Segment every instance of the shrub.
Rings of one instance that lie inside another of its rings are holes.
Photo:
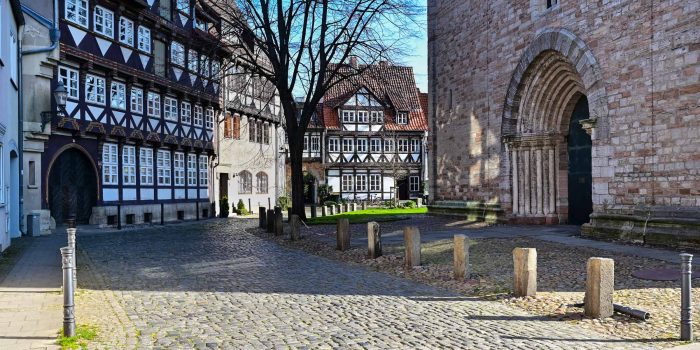
[[[237,213],[240,215],[244,216],[249,214],[248,210],[246,208],[244,203],[242,199],[239,199],[238,203],[237,204]]]
[[[280,196],[282,197],[279,197],[277,202],[278,206],[280,206],[283,211],[287,210],[290,207],[291,203],[290,198],[285,196]]]
[[[220,204],[219,202],[220,208],[220,217],[224,218],[228,217],[229,213],[229,207],[228,198],[227,196],[223,196],[220,200]]]
[[[396,208],[396,204],[394,200],[385,200],[383,204],[383,207],[390,208]]]
[[[417,205],[415,201],[410,200],[406,202],[403,204],[404,208],[416,208]]]

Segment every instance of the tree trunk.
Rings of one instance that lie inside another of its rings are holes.
[[[292,213],[298,215],[300,219],[305,220],[306,218],[305,214],[304,191],[304,179],[302,167],[302,151],[301,146],[303,143],[303,133],[301,136],[301,140],[295,135],[288,137],[290,150],[291,180],[292,209]]]

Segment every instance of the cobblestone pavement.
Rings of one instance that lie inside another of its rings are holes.
[[[599,335],[568,324],[552,322],[495,302],[479,301],[458,296],[436,288],[279,246],[252,234],[257,220],[226,219],[120,233],[79,235],[79,246],[90,258],[88,269],[100,278],[79,277],[83,288],[105,289],[116,298],[135,328],[136,348],[220,348],[231,349],[322,348],[423,349],[447,348],[474,349],[632,349],[653,348],[647,344],[631,343]]]

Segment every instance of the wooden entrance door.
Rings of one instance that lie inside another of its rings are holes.
[[[89,224],[92,208],[96,203],[97,197],[97,189],[96,176],[92,164],[86,156],[78,150],[73,148],[65,151],[55,160],[50,171],[48,189],[49,208],[57,224],[63,224],[70,215],[76,215],[76,222],[82,224]]]
[[[589,221],[589,217],[592,212],[592,167],[591,152],[592,142],[590,137],[584,130],[579,122],[589,118],[589,112],[587,99],[584,95],[577,103],[572,114],[569,128],[568,145],[568,224],[581,225]]]

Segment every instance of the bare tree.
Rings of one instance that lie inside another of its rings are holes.
[[[210,0],[211,5],[223,18],[221,29],[223,38],[222,45],[226,45],[233,54],[229,64],[245,66],[249,73],[271,83],[278,94],[290,153],[293,213],[304,217],[304,188],[302,166],[303,138],[312,115],[325,93],[335,85],[360,74],[369,66],[381,60],[390,61],[405,54],[407,39],[416,34],[423,25],[416,19],[425,10],[414,0]],[[362,64],[354,65],[344,64],[352,57]]]

